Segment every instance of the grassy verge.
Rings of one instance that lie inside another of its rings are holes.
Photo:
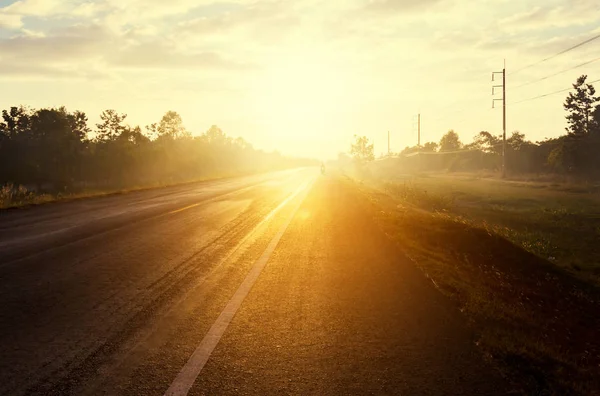
[[[468,317],[478,336],[478,344],[527,395],[598,395],[600,391],[600,294],[597,284],[598,252],[595,243],[588,244],[598,236],[593,214],[597,207],[594,196],[568,196],[571,192],[545,186],[524,185],[490,180],[457,180],[442,178],[427,178],[374,184],[356,184],[372,203],[376,219],[382,228],[435,283],[442,292],[454,299]],[[587,206],[574,203],[582,198]]]
[[[381,184],[383,189],[392,195],[423,208],[445,213],[456,219],[502,236],[526,250],[588,281],[600,284],[600,246],[597,242],[600,237],[600,187],[593,185],[513,181],[485,178],[431,176],[401,178]]]

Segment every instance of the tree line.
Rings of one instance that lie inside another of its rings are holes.
[[[0,121],[0,185],[25,186],[29,189],[44,192],[69,192],[88,189],[115,189],[139,186],[174,183],[210,177],[250,173],[307,165],[309,160],[285,157],[276,152],[270,153],[255,149],[242,138],[230,138],[215,124],[200,136],[194,136],[185,128],[181,117],[177,112],[169,111],[159,121],[144,128],[127,124],[127,115],[113,110],[105,110],[100,116],[100,122],[92,129],[84,112],[78,111],[70,112],[65,107],[33,109],[22,106],[15,106],[3,111]]]
[[[587,75],[581,75],[573,85],[573,91],[569,92],[563,106],[566,112],[566,133],[558,137],[536,142],[529,141],[523,133],[515,131],[506,138],[506,171],[513,173],[563,173],[585,178],[600,178],[600,100],[593,85],[586,83]],[[415,169],[426,170],[453,170],[457,171],[500,170],[502,162],[503,142],[502,135],[495,135],[487,131],[482,131],[475,135],[471,143],[464,144],[456,132],[450,129],[438,142],[428,142],[420,146],[406,147],[399,155],[404,166]]]

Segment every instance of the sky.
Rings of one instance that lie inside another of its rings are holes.
[[[85,111],[93,125],[104,108],[128,114],[128,123],[142,126],[157,122],[167,110],[178,111],[188,130],[199,135],[215,123],[231,137],[243,137],[259,149],[326,159],[348,150],[354,134],[365,135],[374,141],[376,155],[387,151],[387,132],[391,137],[392,152],[417,144],[416,117],[420,112],[422,141],[436,141],[451,128],[467,143],[482,129],[499,135],[502,131],[502,106],[492,109],[491,82],[491,71],[501,71],[506,59],[507,79],[507,131],[521,130],[532,142],[565,133],[564,93],[515,104],[523,100],[570,87],[579,75],[588,74],[590,80],[600,79],[600,60],[545,79],[541,79],[600,57],[600,39],[536,65],[520,70],[600,33],[600,2],[596,0],[284,0],[168,0],[0,0],[0,109],[22,104],[35,108],[59,106]]]

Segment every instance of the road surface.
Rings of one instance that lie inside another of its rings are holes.
[[[333,176],[318,176],[317,171],[304,169],[116,195],[0,212],[0,394],[5,395],[264,395],[268,394],[327,395],[385,394],[408,395],[506,395],[502,378],[478,351],[462,316],[374,225],[369,207],[347,183]]]

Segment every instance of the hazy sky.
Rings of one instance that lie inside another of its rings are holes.
[[[600,57],[600,40],[510,76],[509,73],[600,33],[600,2],[596,0],[300,0],[296,1],[114,0],[92,1],[66,0],[0,0],[0,108],[21,104],[37,107],[66,105],[70,110],[83,109],[94,123],[103,109],[114,108],[129,115],[129,123],[145,125],[159,120],[166,110],[179,111],[188,129],[199,134],[217,123],[229,136],[242,136],[261,149],[278,149],[284,153],[328,157],[347,149],[354,134],[364,134],[375,140],[377,154],[387,150],[387,130],[392,132],[392,151],[416,144],[416,113],[422,113],[422,141],[437,140],[449,129],[455,129],[466,142],[482,129],[501,134],[501,109],[491,110],[491,72],[500,70],[506,57],[508,74],[508,131],[518,129],[534,141],[564,133],[564,93],[512,106],[509,103],[566,88],[582,73],[588,73],[590,80],[600,79],[600,61],[520,88],[516,86]]]

